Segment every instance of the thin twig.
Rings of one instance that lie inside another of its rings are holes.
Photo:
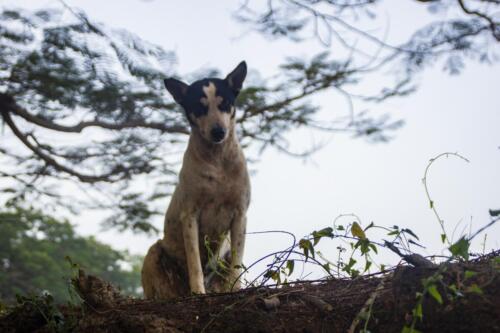
[[[469,162],[469,160],[461,155],[455,152],[446,152],[438,155],[430,160],[424,172],[424,176],[422,180],[423,184],[424,184],[425,192],[431,208],[434,214],[437,219],[442,231],[443,240],[450,244],[444,225],[444,220],[440,216],[436,208],[436,206],[430,194],[429,188],[427,183],[427,179],[430,168],[434,163],[437,160],[443,157],[454,156],[459,158],[465,161],[465,162]]]

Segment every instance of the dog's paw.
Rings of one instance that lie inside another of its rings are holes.
[[[200,284],[195,286],[191,288],[191,293],[194,294],[205,294],[206,292],[205,287],[203,283]]]

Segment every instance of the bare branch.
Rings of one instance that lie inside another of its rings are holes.
[[[11,103],[8,104],[8,110],[23,118],[29,122],[45,128],[57,131],[71,133],[79,133],[87,127],[98,127],[113,130],[119,130],[129,128],[146,128],[160,130],[161,132],[170,133],[189,134],[189,131],[187,127],[183,125],[177,125],[169,126],[163,123],[147,122],[141,119],[128,121],[120,123],[111,123],[98,120],[80,122],[71,126],[61,125],[32,114],[20,106],[11,98]],[[0,100],[7,100],[10,96],[0,93]]]
[[[476,10],[470,10],[470,9],[466,7],[463,0],[457,0],[458,3],[460,7],[466,14],[471,15],[477,16],[484,19],[485,20],[489,23],[490,30],[491,30],[494,37],[497,41],[500,41],[500,22],[495,22],[494,19],[487,15]]]
[[[127,170],[124,168],[116,168],[108,173],[96,176],[83,174],[65,166],[60,164],[55,160],[41,151],[38,147],[34,145],[28,140],[27,135],[23,134],[15,124],[12,119],[9,112],[2,111],[1,114],[5,122],[9,127],[17,138],[29,149],[37,156],[41,159],[47,164],[55,168],[56,170],[64,172],[72,176],[77,177],[80,181],[88,183],[94,183],[104,181],[111,181],[110,177],[118,174],[123,173]]]

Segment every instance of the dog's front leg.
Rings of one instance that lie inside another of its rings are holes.
[[[185,251],[187,263],[187,267],[189,278],[189,284],[192,293],[200,294],[204,294],[205,292],[203,273],[201,265],[199,246],[199,233],[198,222],[194,214],[184,215],[182,219],[182,225]]]
[[[241,213],[236,216],[231,226],[231,262],[229,278],[229,282],[233,290],[237,290],[240,289],[241,283],[239,278],[241,273],[242,262],[244,251],[245,242],[246,224],[246,217],[245,213]]]

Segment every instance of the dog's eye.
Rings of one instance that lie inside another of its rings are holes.
[[[231,107],[231,104],[229,102],[225,101],[223,101],[220,106],[221,111],[222,110],[229,111]]]

